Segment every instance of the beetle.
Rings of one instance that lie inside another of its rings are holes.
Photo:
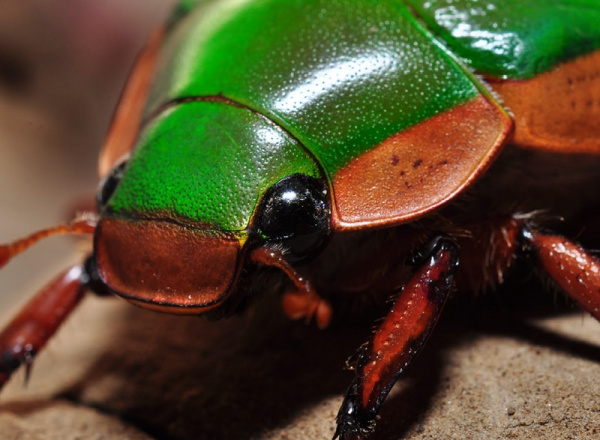
[[[280,294],[285,314],[327,326],[335,312],[331,304],[359,297],[394,296],[395,302],[373,334],[348,363],[356,371],[338,415],[335,436],[344,440],[368,438],[375,428],[379,410],[394,383],[422,349],[454,287],[474,291],[500,284],[516,262],[530,260],[591,315],[600,320],[600,262],[585,248],[564,236],[579,224],[595,228],[589,212],[597,207],[600,166],[600,6],[595,1],[355,0],[202,0],[181,2],[164,29],[153,35],[134,68],[100,156],[101,183],[97,195],[97,212],[0,247],[0,265],[40,239],[52,234],[93,233],[94,253],[44,288],[0,334],[0,385],[22,364],[29,368],[35,356],[88,289],[100,295],[115,294],[138,306],[165,312],[222,318],[245,309],[260,290]],[[557,232],[544,229],[544,216],[562,216],[564,221]]]

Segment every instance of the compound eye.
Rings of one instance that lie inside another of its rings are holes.
[[[280,243],[290,252],[291,260],[297,261],[308,258],[318,251],[326,241],[330,231],[330,220],[331,212],[329,192],[326,182],[301,174],[296,174],[283,179],[270,188],[266,194],[259,208],[256,224],[259,235],[270,243]]]
[[[113,168],[108,175],[106,175],[101,181],[96,196],[97,213],[101,213],[104,209],[121,181],[128,162],[125,158]]]

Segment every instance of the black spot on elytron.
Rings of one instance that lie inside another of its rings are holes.
[[[399,159],[400,160],[398,156],[394,154],[391,158],[391,163],[394,167],[395,166],[399,163]]]
[[[416,169],[417,168],[422,164],[423,160],[421,159],[417,159],[414,163],[413,161],[412,167]]]
[[[441,166],[447,165],[449,163],[447,159],[445,159],[441,161],[437,164],[438,167]]]
[[[400,172],[400,176],[405,176],[406,172],[403,170],[401,171]]]

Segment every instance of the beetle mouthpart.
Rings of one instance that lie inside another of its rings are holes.
[[[97,221],[95,214],[89,213],[85,213],[78,217],[68,224],[63,224],[38,231],[24,238],[8,244],[0,245],[0,269],[6,264],[15,256],[24,251],[39,241],[53,235],[82,234],[90,234],[94,233],[96,227]]]
[[[185,314],[197,314],[215,307],[222,303],[231,291],[238,274],[241,245],[239,240],[210,231],[182,226],[168,221],[103,218],[98,225],[94,245],[98,272],[102,280],[111,291],[140,306],[157,310]]]

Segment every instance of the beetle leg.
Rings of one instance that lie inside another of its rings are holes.
[[[93,234],[96,226],[97,220],[95,215],[90,213],[85,213],[77,217],[69,223],[43,229],[36,232],[26,237],[7,244],[0,244],[0,269],[13,258],[42,239],[55,235],[68,234]]]
[[[529,229],[525,229],[523,235],[537,258],[538,263],[553,280],[570,296],[597,319],[600,320],[600,261],[579,245],[558,235],[540,233]]]
[[[35,356],[46,343],[79,302],[88,285],[90,278],[82,265],[76,265],[65,271],[38,293],[8,325],[0,334],[0,389],[7,382],[11,375],[21,364],[25,364],[27,377],[28,377]]]
[[[456,237],[461,250],[461,264],[456,276],[456,286],[461,290],[478,293],[489,287],[493,288],[503,283],[505,276],[511,268],[522,247],[521,237],[525,222],[520,219],[510,217],[508,218],[496,218],[467,225],[468,236]]]
[[[139,55],[134,65],[126,85],[123,91],[116,110],[99,157],[99,175],[102,177],[108,174],[119,158],[130,152],[137,138],[152,80],[159,49],[160,49],[164,33],[161,28],[151,34],[146,46]]]
[[[442,236],[435,242],[431,252],[427,259],[412,276],[397,298],[395,303],[383,322],[366,344],[361,347],[353,360],[353,366],[357,373],[346,395],[337,417],[337,428],[334,438],[338,437],[342,440],[355,440],[364,439],[373,431],[379,410],[388,393],[400,375],[421,350],[436,324],[451,289],[454,273],[458,263],[458,248],[454,242]]]
[[[251,258],[255,262],[270,266],[276,267],[283,271],[295,286],[296,290],[288,291],[284,293],[282,300],[282,306],[285,314],[291,319],[300,319],[305,318],[309,322],[314,319],[319,328],[326,328],[331,321],[332,309],[329,303],[319,296],[309,280],[303,277],[285,260],[283,252],[276,249],[260,247],[252,251]]]

